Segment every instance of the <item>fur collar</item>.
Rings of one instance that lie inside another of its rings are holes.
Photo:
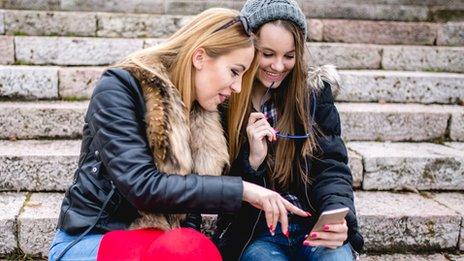
[[[191,173],[197,173],[201,175],[221,175],[223,170],[229,166],[229,155],[226,141],[218,112],[210,112],[203,110],[196,102],[192,107],[192,111],[188,113],[179,93],[168,77],[162,65],[158,65],[158,69],[151,71],[139,68],[125,68],[138,80],[143,92],[146,105],[146,113],[145,117],[147,138],[157,169],[166,174],[176,174],[185,175]],[[141,213],[142,217],[137,220],[132,224],[131,228],[154,228],[167,230],[179,227],[181,221],[185,215],[146,213]]]

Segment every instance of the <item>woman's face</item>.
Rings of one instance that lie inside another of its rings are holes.
[[[206,111],[217,111],[217,106],[223,102],[234,92],[238,93],[241,91],[242,79],[244,74],[249,68],[252,62],[254,55],[254,47],[252,46],[245,48],[237,49],[227,54],[214,58],[208,56],[203,48],[199,48],[194,54],[193,59],[193,64],[195,68],[195,84],[196,100]]]
[[[274,82],[273,88],[277,88],[294,67],[295,63],[295,44],[293,36],[291,32],[281,26],[276,25],[271,23],[267,23],[262,26],[259,33],[259,63],[258,78],[263,85],[269,87]]]

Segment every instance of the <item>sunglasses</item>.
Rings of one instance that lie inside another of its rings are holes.
[[[282,139],[306,139],[310,137],[310,133],[307,133],[303,135],[290,134],[286,133],[276,132],[276,136]],[[314,92],[312,92],[312,101],[313,99],[312,108],[312,113],[311,126],[315,125],[314,120],[315,113],[316,107],[316,98]],[[260,110],[263,114],[264,112],[264,107],[263,98],[266,97],[269,92],[273,86],[274,86],[275,82],[272,82],[272,83],[267,89],[260,102]]]
[[[252,34],[252,32],[247,19],[245,16],[238,16],[236,17],[219,28],[214,31],[213,33],[226,29],[235,24],[240,22],[241,23],[244,30],[248,37],[249,35],[249,38]]]

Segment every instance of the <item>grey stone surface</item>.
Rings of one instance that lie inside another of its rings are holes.
[[[81,137],[84,120],[84,115],[89,102],[19,102],[2,102],[0,105],[0,122],[3,122],[0,126],[0,139],[22,139],[49,138],[76,138]]]
[[[21,35],[27,35],[54,36],[58,35],[63,36],[95,36],[97,20],[94,13],[70,12],[23,11],[10,10],[5,12],[5,30],[6,34]]]
[[[15,37],[16,55],[16,59],[23,62],[34,64],[80,65],[106,65],[117,61],[123,58],[133,52],[143,48],[143,40],[139,39],[121,39],[117,38],[111,39],[97,38],[47,37]]]
[[[178,30],[190,20],[190,16],[157,15],[149,14],[121,14],[101,13],[97,15],[98,21],[98,25],[97,36],[102,37],[147,37],[164,38],[168,37]]]
[[[93,11],[112,12],[135,13],[146,13],[159,14],[165,12],[165,0],[134,0],[130,1],[108,0],[60,0],[60,6],[61,10],[72,11]]]
[[[318,3],[303,1],[303,10],[306,15],[311,18],[329,18],[352,19],[372,20],[405,21],[428,21],[428,11],[427,7],[421,6],[392,5],[382,4],[366,4],[366,2],[359,3],[331,2],[333,3],[322,2]]]
[[[444,137],[446,133],[449,118],[451,117],[452,106],[427,105],[407,104],[377,104],[355,103],[336,103],[340,113],[342,131],[342,135],[346,140],[359,141],[424,141]]]
[[[430,199],[428,199],[417,194],[405,193],[398,194],[387,192],[356,192],[356,206],[360,229],[365,238],[365,249],[372,252],[377,251],[381,252],[386,251],[396,253],[403,253],[407,251],[417,252],[421,252],[425,250],[430,252],[435,250],[444,249],[453,249],[457,246],[461,216],[454,211]]]
[[[440,26],[438,30],[437,45],[463,46],[464,44],[464,23],[462,22],[450,22]]]
[[[448,260],[444,255],[440,254],[417,255],[413,254],[395,254],[373,255],[369,255],[363,254],[360,258],[364,261],[382,261],[386,260],[391,261],[432,261],[430,260],[437,261],[448,261]]]
[[[372,102],[391,102],[414,103],[440,103],[444,104],[455,103],[459,103],[464,96],[464,74],[448,73],[410,72],[375,70],[348,70],[339,72],[341,76],[342,88],[337,97],[337,101]]]
[[[49,248],[53,238],[55,231],[61,203],[64,195],[60,193],[36,193],[31,195],[30,199],[26,203],[22,212],[18,219],[19,227],[18,236],[19,242],[19,246],[25,254],[47,256]]]
[[[4,20],[4,11],[2,10],[0,10],[0,34],[4,34],[5,33]]]
[[[351,142],[347,145],[351,150],[355,151],[363,157],[364,168],[363,189],[366,190],[438,190],[464,190],[464,151],[446,146],[429,143],[389,143],[367,142]]]
[[[309,19],[307,20],[308,34],[308,40],[313,41],[322,41],[323,39],[323,24],[321,20],[317,19]]]
[[[457,107],[455,111],[452,114],[450,124],[450,138],[454,141],[464,141],[464,108],[462,105],[461,107]]]
[[[187,14],[191,15],[193,14],[197,14],[207,9],[215,7],[229,8],[230,9],[234,8],[234,4],[233,1],[215,0],[217,1],[205,0],[169,0],[166,4],[166,13],[171,14]]]
[[[352,174],[353,180],[353,187],[356,188],[360,188],[362,183],[363,177],[363,166],[362,157],[357,153],[351,150],[348,150],[348,156],[349,160],[348,164],[350,168]]]
[[[453,1],[449,1],[456,3],[461,2],[461,6],[457,8],[453,8],[438,6],[432,7],[431,6],[429,15],[432,21],[439,22],[462,22],[464,19],[463,20],[464,13],[464,9],[462,1],[455,0]]]
[[[444,145],[454,148],[459,150],[464,151],[464,143],[458,142],[448,142],[444,143]]]
[[[23,193],[0,193],[0,209],[3,211],[0,211],[0,256],[12,252],[18,245],[16,238],[16,227],[17,223],[16,219],[25,200],[27,196]]]
[[[59,77],[59,97],[66,99],[88,99],[90,98],[96,84],[100,78],[102,73],[106,69],[103,67],[71,67],[67,68],[65,67],[59,69],[58,73]]]
[[[376,21],[341,20],[323,20],[323,35],[324,41],[329,42],[363,43],[382,44],[404,44],[427,45],[433,45],[437,37],[437,31],[438,25],[430,23],[398,22]]]
[[[400,70],[404,70],[411,71],[415,70],[430,71],[457,72],[464,72],[464,48],[460,47],[438,47],[416,46],[383,46],[383,54],[382,65],[383,69]]]
[[[453,254],[451,255],[447,255],[447,257],[448,257],[450,261],[464,261],[464,254]],[[462,252],[462,249],[461,250]]]
[[[438,193],[433,196],[433,199],[440,203],[457,212],[464,218],[464,194],[460,193]],[[464,224],[461,224],[461,228],[459,244],[459,249],[460,251],[464,251]],[[464,260],[464,256],[460,256],[461,260]]]
[[[70,141],[58,140],[54,141],[46,140],[41,141],[35,140],[29,140],[25,141],[0,141],[0,190],[13,191],[25,191],[65,191],[71,183],[73,175],[76,169],[81,141]]]
[[[15,0],[5,0],[0,2],[3,8],[12,9],[21,9],[42,10],[59,10],[60,6],[60,1],[62,0],[23,0],[19,1]]]
[[[336,66],[340,69],[376,69],[380,68],[381,59],[381,47],[376,45],[356,44],[350,44],[336,43],[332,44],[326,43],[309,43],[308,46],[310,54],[310,65],[317,65],[332,64]]]
[[[0,66],[0,97],[4,97],[16,99],[18,98],[25,99],[52,99],[58,97],[58,69],[53,67],[42,67],[20,66]]]
[[[165,39],[145,39],[144,42],[144,48],[146,48],[154,46],[159,44],[165,41]]]
[[[60,0],[4,0],[0,2],[2,6],[2,8],[15,9],[21,9],[42,10],[59,10],[60,6]]]
[[[0,60],[0,64],[10,64],[14,63],[15,59],[14,41],[14,37],[10,36],[0,36],[0,54],[1,52]]]

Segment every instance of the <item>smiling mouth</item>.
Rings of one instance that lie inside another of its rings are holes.
[[[220,94],[219,93],[219,98],[221,103],[222,103],[226,100],[227,100],[229,96],[224,95]]]
[[[280,80],[283,78],[284,74],[285,73],[275,73],[264,70],[262,70],[262,71],[266,77],[275,81]]]

